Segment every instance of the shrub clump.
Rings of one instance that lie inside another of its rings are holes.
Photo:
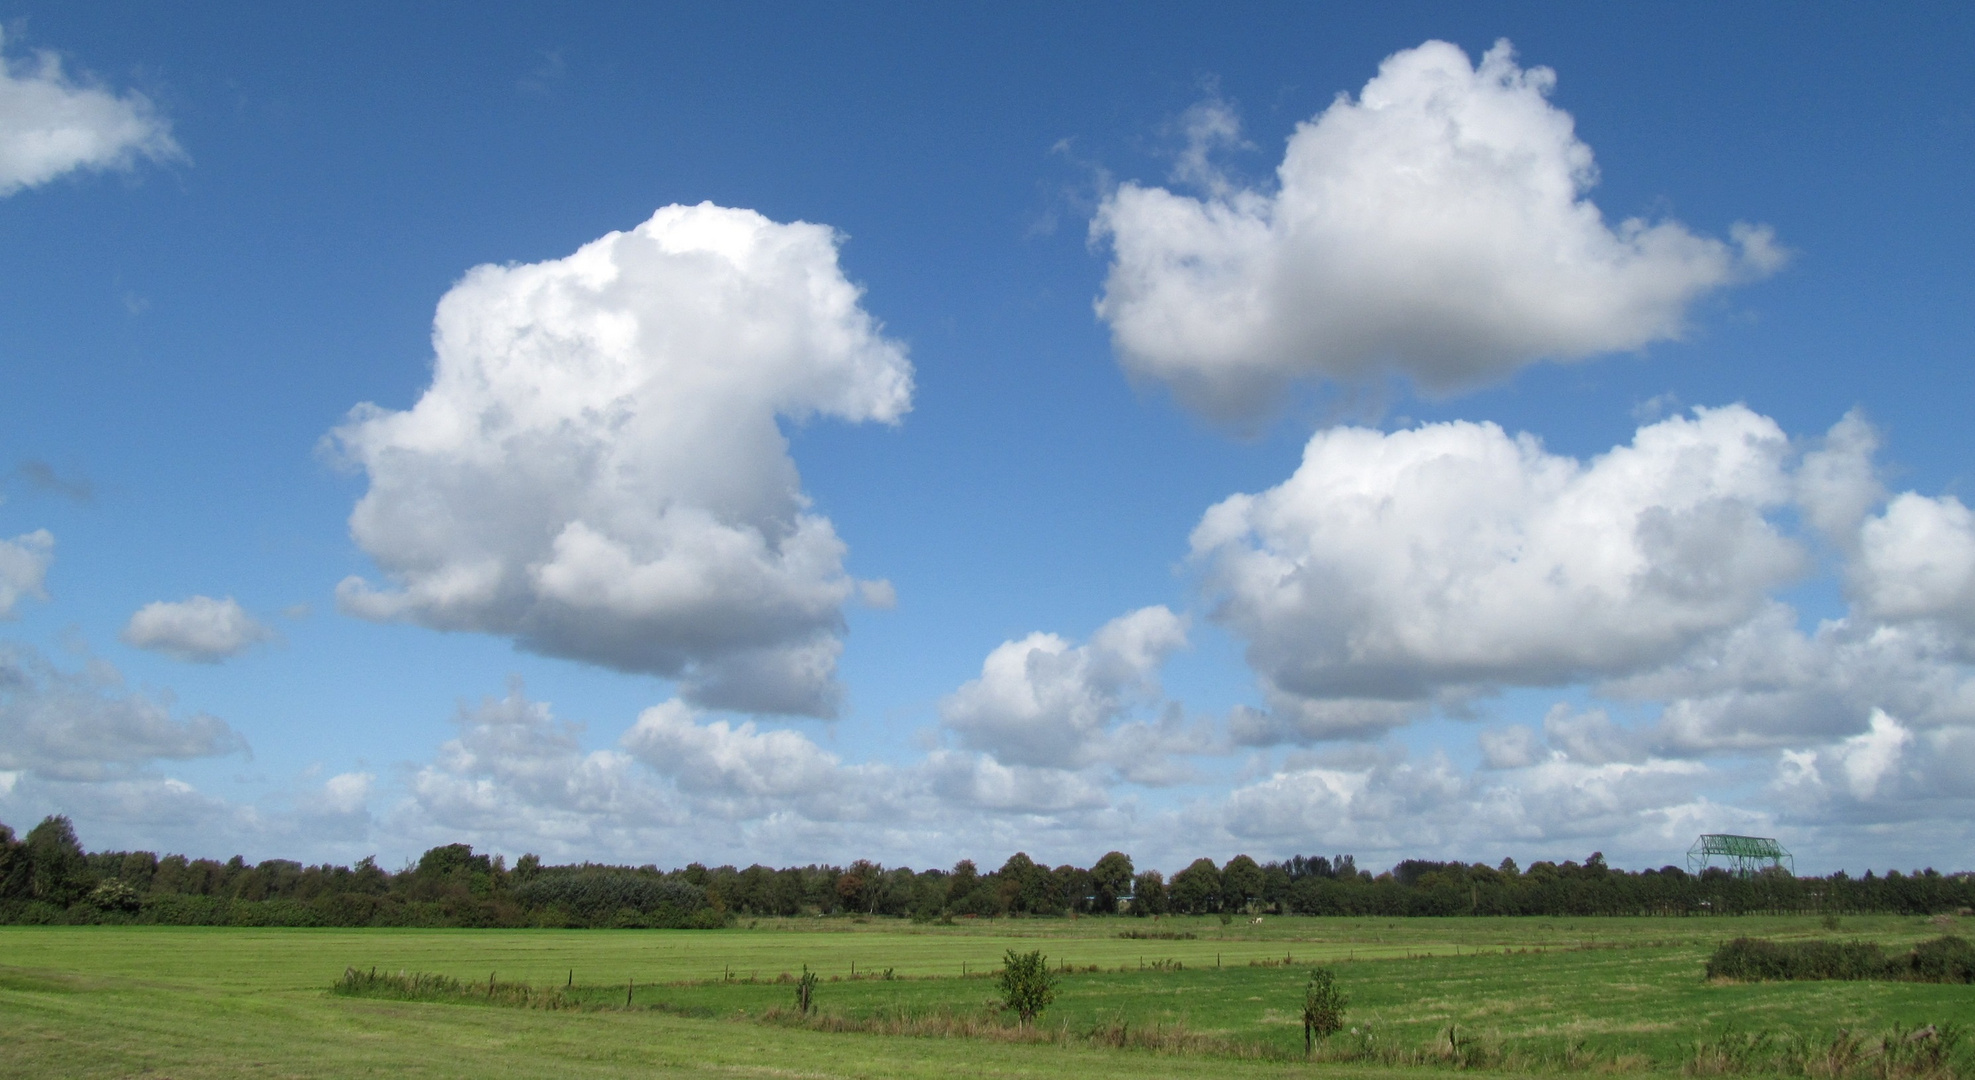
[[[1343,1028],[1343,1017],[1349,1000],[1336,988],[1334,972],[1329,967],[1312,970],[1306,989],[1301,1016],[1304,1032],[1306,1058],[1313,1055],[1317,1042],[1328,1038]]]
[[[1786,943],[1743,937],[1724,944],[1710,957],[1706,967],[1707,977],[1749,981],[1839,980],[1885,980],[1948,983],[1975,983],[1975,945],[1960,937],[1951,935],[1920,943],[1907,952],[1890,955],[1877,943],[1812,941]]]
[[[998,980],[1006,1009],[1016,1013],[1023,1025],[1029,1025],[1037,1014],[1054,1001],[1057,976],[1048,970],[1046,958],[1039,950],[1021,953],[1009,948]]]

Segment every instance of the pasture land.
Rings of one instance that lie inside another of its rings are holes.
[[[1899,947],[1966,927],[1906,916],[1855,916],[1828,930],[1816,917],[1364,919],[1273,918],[1222,926],[1217,919],[1017,919],[926,925],[841,919],[756,920],[725,931],[349,930],[132,927],[0,927],[0,1077],[457,1076],[557,1075],[1076,1076],[1347,1074],[1420,1076],[1478,1062],[1502,1072],[1678,1074],[1696,1062],[1696,1043],[1721,1043],[1725,1032],[1827,1039],[1835,1031],[1975,1023],[1975,987],[1900,983],[1708,984],[1701,972],[1709,951],[1731,936],[1862,939]],[[333,997],[326,992],[349,965],[562,988],[592,1008],[562,1011]],[[1350,1002],[1346,1023],[1387,1051],[1382,1064],[1302,1063],[1298,1006],[1310,966],[1332,965]],[[1065,974],[1057,1000],[1025,1038],[998,1028],[992,976],[1006,950],[1041,949]],[[824,979],[815,994],[822,1019],[795,1020],[793,987],[779,980],[807,965]],[[961,1030],[913,1023],[934,1016],[980,1021],[994,1038],[874,1034],[883,1030]],[[1101,1045],[1132,1030],[1175,1054]]]

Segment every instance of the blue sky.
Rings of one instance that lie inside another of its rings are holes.
[[[1975,791],[1975,530],[1964,507],[1975,84],[1965,62],[1975,20],[1953,8],[1408,6],[1364,14],[1299,5],[892,7],[167,9],[26,4],[0,8],[8,80],[0,105],[0,251],[11,286],[0,326],[0,821],[70,813],[87,843],[267,857],[402,859],[435,842],[631,862],[1004,859],[1013,850],[1084,865],[1114,846],[1171,869],[1196,856],[1353,851],[1365,865],[1409,856],[1674,862],[1701,830],[1779,835],[1808,870],[1954,862]],[[752,240],[749,266],[725,288],[679,251]],[[585,286],[574,253],[615,232],[623,287]],[[458,312],[458,346],[434,348],[442,297]],[[537,286],[583,296],[579,310],[523,303]],[[595,333],[629,324],[646,336],[619,356]]]

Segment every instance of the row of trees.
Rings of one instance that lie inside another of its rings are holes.
[[[594,864],[548,865],[527,854],[512,865],[460,843],[433,848],[395,874],[368,858],[351,866],[311,865],[276,859],[253,864],[119,851],[85,853],[68,819],[51,816],[22,838],[0,823],[0,922],[146,922],[195,924],[450,926],[715,927],[739,917],[843,914],[934,919],[1124,913],[1137,916],[1260,913],[1385,916],[1719,914],[1773,911],[1937,913],[1975,907],[1975,876],[1931,871],[1800,878],[1776,871],[1742,879],[1717,870],[1693,876],[1676,867],[1631,872],[1610,868],[1599,853],[1579,862],[1488,865],[1408,860],[1375,877],[1349,857],[1302,857],[1264,864],[1240,854],[1221,866],[1203,857],[1168,878],[1156,870],[1137,871],[1128,855],[1111,851],[1089,867],[1045,866],[1018,852],[993,872],[964,859],[949,870],[885,867],[871,861],[783,868],[690,865],[679,870]]]

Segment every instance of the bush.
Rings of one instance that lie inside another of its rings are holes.
[[[1975,983],[1975,945],[1958,936],[1949,935],[1918,944],[1907,956],[1896,959],[1895,964],[1902,968],[1902,978],[1914,981],[1946,983]]]
[[[1053,1002],[1058,978],[1048,970],[1045,956],[1038,950],[1020,954],[1009,948],[999,980],[1005,1008],[1016,1013],[1024,1026],[1031,1023],[1036,1015]]]
[[[1305,1035],[1306,1057],[1312,1054],[1318,1040],[1327,1038],[1342,1029],[1344,1013],[1349,1002],[1336,987],[1333,970],[1326,968],[1312,970],[1306,990],[1301,1016]]]
[[[141,898],[135,889],[119,879],[111,878],[103,881],[90,893],[89,902],[99,910],[120,912],[128,914],[137,912],[141,906]]]
[[[1844,942],[1810,941],[1785,943],[1742,937],[1720,946],[1706,964],[1707,977],[1751,981],[1836,980],[1887,980],[1956,983],[1975,983],[1975,946],[1957,936],[1947,936],[1920,944],[1905,954],[1888,957],[1879,945],[1862,941]]]

